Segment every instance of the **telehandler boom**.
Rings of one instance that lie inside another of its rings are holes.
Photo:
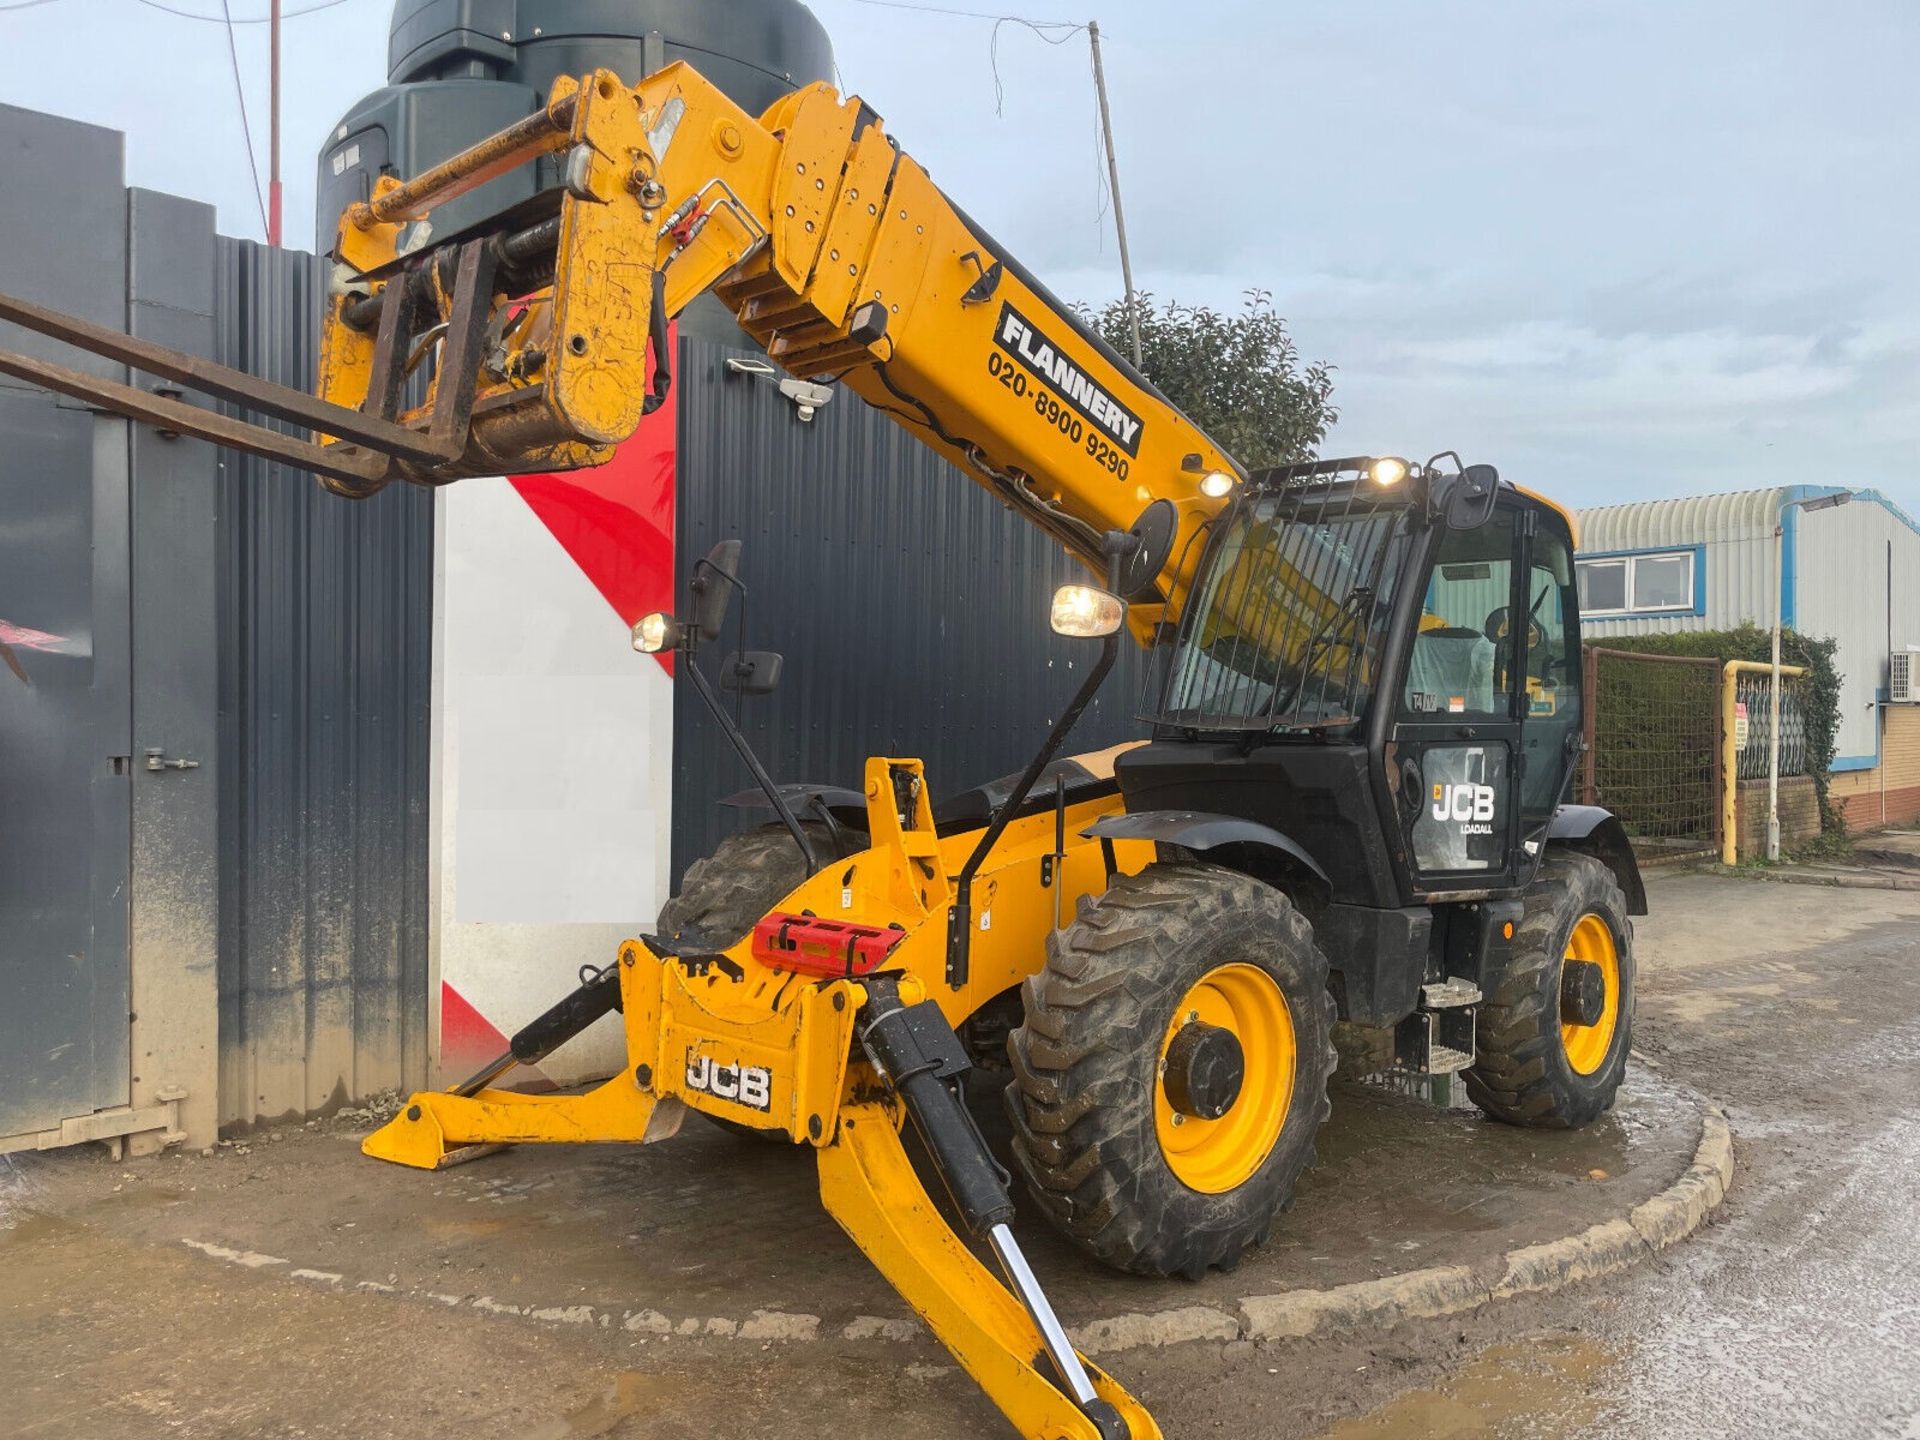
[[[3,351],[0,370],[139,420],[306,468],[339,494],[602,463],[672,385],[666,321],[700,294],[716,294],[777,363],[800,378],[843,382],[1059,541],[1094,573],[1055,598],[1054,628],[1100,641],[1100,657],[1022,774],[935,805],[919,759],[872,758],[858,788],[774,783],[710,691],[697,650],[719,634],[739,550],[725,545],[694,568],[689,610],[636,625],[635,648],[674,651],[780,817],[696,864],[657,922],[461,1086],[418,1095],[364,1146],[370,1155],[428,1169],[497,1143],[663,1140],[691,1108],[729,1126],[816,1150],[824,1205],[1025,1437],[1042,1440],[1146,1440],[1161,1433],[1141,1404],[1077,1353],[1013,1236],[1010,1184],[965,1106],[963,1079],[977,1065],[1008,1067],[1015,1161],[1040,1209],[1084,1251],[1129,1271],[1198,1276],[1263,1241],[1313,1156],[1338,1018],[1390,1038],[1396,1064],[1420,1074],[1462,1071],[1481,1106],[1516,1124],[1581,1125],[1612,1103],[1630,1039],[1631,921],[1645,897],[1617,821],[1562,802],[1579,748],[1578,615],[1566,514],[1455,458],[1338,460],[1247,475],[937,189],[861,101],[812,85],[754,118],[683,63],[629,86],[607,71],[560,83],[537,114],[410,180],[387,177],[339,219],[316,399],[3,296],[2,319],[310,430],[308,439]],[[1115,660],[1123,626],[1155,651],[1150,744],[1063,761],[1057,752]],[[525,1095],[494,1084],[617,1009],[624,1019],[626,1069],[585,1095]],[[545,179],[536,199],[459,234],[436,233],[436,207],[527,164]],[[899,1137],[910,1118],[966,1232],[995,1256],[997,1281],[921,1188]],[[754,665],[737,659],[726,678],[753,690]]]

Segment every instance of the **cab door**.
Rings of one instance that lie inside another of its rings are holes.
[[[1427,893],[1498,888],[1512,883],[1520,835],[1524,668],[1517,628],[1507,618],[1524,610],[1520,580],[1527,537],[1524,511],[1504,495],[1487,522],[1471,530],[1442,530],[1432,544],[1424,596],[1398,692],[1388,751],[1407,861],[1416,891]]]

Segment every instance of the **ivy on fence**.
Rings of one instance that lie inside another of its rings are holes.
[[[1782,664],[1806,666],[1806,762],[1818,795],[1823,831],[1834,832],[1843,828],[1829,798],[1829,774],[1836,751],[1842,676],[1835,666],[1837,643],[1833,638],[1807,636],[1790,630],[1782,633]],[[1771,657],[1771,632],[1748,622],[1732,629],[1630,636],[1611,636],[1595,643],[1598,648],[1664,655],[1713,657],[1721,661],[1738,660],[1767,662]]]

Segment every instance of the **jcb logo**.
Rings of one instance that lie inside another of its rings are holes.
[[[1495,791],[1492,786],[1470,783],[1448,785],[1436,784],[1432,787],[1432,815],[1435,820],[1457,822],[1465,824],[1490,825],[1495,813]]]
[[[722,1064],[703,1054],[689,1051],[685,1086],[690,1090],[705,1093],[762,1112],[770,1110],[771,1074],[766,1068]]]

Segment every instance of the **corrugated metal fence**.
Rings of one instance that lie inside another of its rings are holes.
[[[314,1111],[384,1087],[425,1082],[427,1065],[427,814],[432,552],[432,494],[399,484],[366,502],[334,498],[308,477],[255,458],[220,453],[220,953],[221,1117],[226,1124]],[[222,237],[217,242],[216,321],[221,362],[303,390],[311,387],[322,264],[313,257]]]
[[[681,345],[678,549],[683,580],[693,561],[722,539],[743,539],[747,647],[782,650],[789,660],[779,693],[742,703],[743,724],[776,779],[859,785],[867,755],[923,757],[936,799],[1022,767],[1096,655],[1094,642],[1064,640],[1050,633],[1048,618],[1052,589],[1086,572],[1050,541],[884,416],[844,389],[807,424],[769,378],[728,371],[727,358],[754,354],[690,338]],[[766,812],[727,812],[714,802],[753,783],[687,686],[676,695],[673,870],[676,877],[742,823],[767,820]],[[1145,732],[1132,717],[1139,686],[1139,653],[1131,647],[1076,731],[1068,751],[1093,750]],[[736,644],[732,626],[707,663]]]

